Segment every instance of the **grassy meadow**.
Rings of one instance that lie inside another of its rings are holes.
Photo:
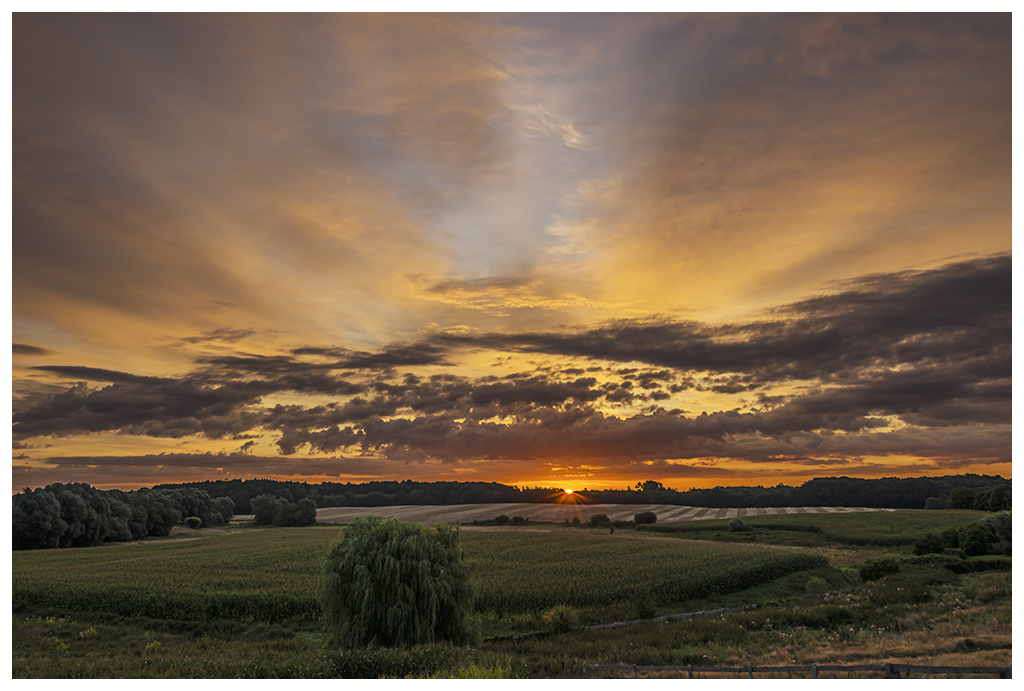
[[[730,533],[727,520],[700,522],[704,528],[669,531],[593,528],[531,522],[517,526],[462,526],[461,544],[472,569],[480,643],[471,647],[429,646],[412,650],[330,650],[314,597],[320,557],[341,532],[336,524],[297,528],[256,528],[242,521],[225,530],[176,530],[170,538],[88,548],[12,553],[13,677],[510,677],[609,676],[580,669],[583,663],[719,666],[890,662],[998,666],[1011,664],[1011,577],[1004,557],[995,570],[961,574],[915,562],[909,545],[919,536],[974,522],[986,514],[967,511],[898,511],[761,516],[744,519],[751,531]],[[668,622],[584,631],[590,625],[740,605],[759,605],[756,609]],[[886,557],[905,560],[900,573],[863,584],[856,571],[863,562]]]

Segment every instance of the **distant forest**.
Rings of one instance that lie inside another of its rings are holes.
[[[778,485],[771,487],[722,487],[677,491],[652,480],[637,483],[635,488],[627,490],[584,490],[576,493],[582,501],[591,503],[640,504],[668,504],[717,508],[739,508],[801,506],[931,509],[964,508],[997,511],[1011,509],[1011,481],[998,476],[969,474],[957,476],[868,479],[841,477],[815,478],[797,487]],[[253,514],[252,499],[266,494],[293,502],[309,498],[319,507],[365,507],[403,505],[435,505],[555,502],[564,498],[563,490],[555,488],[522,488],[495,483],[390,481],[359,483],[310,483],[261,479],[208,481],[155,486],[156,490],[193,488],[205,491],[212,497],[228,497],[233,501],[236,514]]]
[[[55,484],[33,490],[28,488],[12,497],[12,545],[14,550],[98,545],[169,534],[174,526],[198,527],[225,525],[235,514],[254,515],[256,524],[308,525],[316,521],[316,508],[343,506],[435,505],[554,502],[565,496],[560,488],[521,488],[493,483],[453,482],[386,482],[313,484],[262,479],[210,481],[165,485],[135,491],[101,490],[82,483]],[[577,492],[578,500],[590,503],[670,504],[720,508],[741,508],[787,506],[842,506],[875,508],[1012,510],[1011,482],[999,476],[962,475],[933,478],[817,478],[797,487],[719,487],[678,492],[652,480],[637,483],[634,489]]]

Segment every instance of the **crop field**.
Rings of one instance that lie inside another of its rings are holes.
[[[490,530],[465,533],[465,555],[475,567],[479,609],[500,613],[534,612],[560,604],[579,606],[600,606],[635,597],[641,588],[662,601],[678,601],[702,597],[714,593],[729,593],[760,584],[793,572],[826,565],[825,558],[807,553],[719,543],[679,543],[672,541],[649,539],[622,531],[614,534],[593,530],[556,530],[548,532]]]
[[[13,600],[33,606],[189,621],[238,620],[271,623],[290,621],[315,622],[319,613],[314,596],[320,557],[340,533],[333,527],[225,531],[194,539],[71,550],[45,550],[13,553]],[[756,546],[709,543],[688,543],[647,537],[622,530],[613,536],[603,531],[559,529],[550,531],[490,529],[462,531],[461,543],[472,570],[478,610],[499,615],[531,613],[559,604],[596,607],[631,598],[640,585],[662,600],[678,600],[736,591],[792,572],[825,564],[824,557]]]
[[[335,507],[317,509],[317,521],[321,523],[349,523],[361,516],[373,515],[410,521],[433,522],[439,520],[451,523],[467,523],[490,520],[501,514],[523,517],[530,521],[559,523],[577,518],[582,522],[587,522],[593,514],[606,514],[611,521],[632,520],[636,513],[650,511],[656,513],[658,524],[707,520],[744,518],[779,515],[854,513],[889,511],[885,509],[818,507],[778,507],[721,509],[660,504],[595,504],[567,501],[560,503],[534,503],[476,504],[436,506]]]
[[[321,557],[343,531],[337,524],[294,528],[257,528],[242,521],[226,529],[176,530],[169,538],[77,549],[12,552],[13,677],[459,677],[581,677],[582,663],[686,665],[794,664],[890,661],[927,664],[1006,666],[1011,658],[1012,600],[1008,556],[988,572],[957,574],[908,561],[900,575],[862,583],[857,569],[866,559],[913,557],[905,539],[972,523],[985,513],[949,511],[840,512],[744,517],[758,541],[729,543],[728,519],[648,525],[676,532],[579,527],[533,519],[519,526],[463,525],[459,539],[471,570],[482,642],[465,648],[436,646],[408,651],[330,650],[315,595]],[[551,633],[550,613],[563,610],[573,626],[620,622],[652,616],[753,604],[758,609],[657,624]],[[833,536],[826,549],[769,544],[774,534]],[[450,507],[436,507],[421,520],[451,519]],[[518,516],[514,507],[489,505],[483,521],[502,511]],[[628,506],[629,516],[649,507]]]
[[[916,510],[893,510],[880,512],[858,512],[832,513],[826,519],[820,515],[803,514],[765,515],[742,518],[747,527],[775,531],[789,531],[818,533],[825,539],[849,545],[909,545],[929,533],[940,534],[947,529],[956,529],[978,521],[986,513],[969,510],[948,510],[938,511]],[[642,527],[647,532],[684,534],[691,533],[699,537],[705,532],[728,530],[728,521],[709,522],[696,524],[658,524]]]

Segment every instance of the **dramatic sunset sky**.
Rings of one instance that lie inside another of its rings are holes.
[[[128,489],[164,482],[257,477],[314,481],[471,480],[573,488],[621,488],[652,478],[672,487],[797,484],[816,476],[1011,475],[1011,15],[15,15],[13,19],[12,304],[12,488],[73,481]]]

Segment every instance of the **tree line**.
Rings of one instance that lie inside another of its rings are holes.
[[[435,505],[554,502],[565,497],[560,488],[521,488],[497,483],[386,481],[362,483],[318,483],[255,479],[209,481],[160,486],[135,491],[99,490],[82,483],[53,484],[14,495],[12,511],[13,549],[26,549],[87,546],[169,534],[174,525],[211,526],[225,525],[235,515],[254,515],[257,525],[308,525],[315,522],[316,508],[403,505]],[[1012,510],[1012,484],[1000,476],[965,475],[936,477],[866,479],[842,477],[813,479],[798,487],[722,487],[677,491],[651,479],[625,490],[585,490],[576,493],[585,502],[622,504],[666,504],[720,508],[746,508],[792,506],[856,506],[870,508],[972,509],[995,512]]]
[[[870,479],[843,477],[815,478],[795,487],[780,484],[773,487],[751,486],[719,487],[678,491],[653,480],[638,482],[633,488],[622,490],[585,490],[575,493],[584,501],[595,503],[633,504],[664,504],[720,508],[745,508],[803,506],[853,506],[869,508],[968,508],[991,511],[1010,510],[1012,501],[1011,481],[998,476],[967,474],[957,476]],[[291,502],[309,498],[317,507],[366,507],[400,505],[435,505],[557,502],[565,497],[559,488],[522,488],[497,483],[453,482],[378,481],[362,483],[309,483],[263,479],[234,479],[156,486],[160,488],[188,487],[205,490],[212,496],[227,496],[233,501],[235,515],[256,514],[252,500],[264,494]]]
[[[193,526],[211,526],[226,525],[234,515],[234,503],[227,497],[213,496],[205,490],[189,487],[138,490],[134,491],[100,490],[83,483],[55,483],[42,488],[26,489],[12,497],[12,547],[16,550],[91,546],[111,542],[122,542],[152,536],[167,536],[174,526],[187,522]]]

